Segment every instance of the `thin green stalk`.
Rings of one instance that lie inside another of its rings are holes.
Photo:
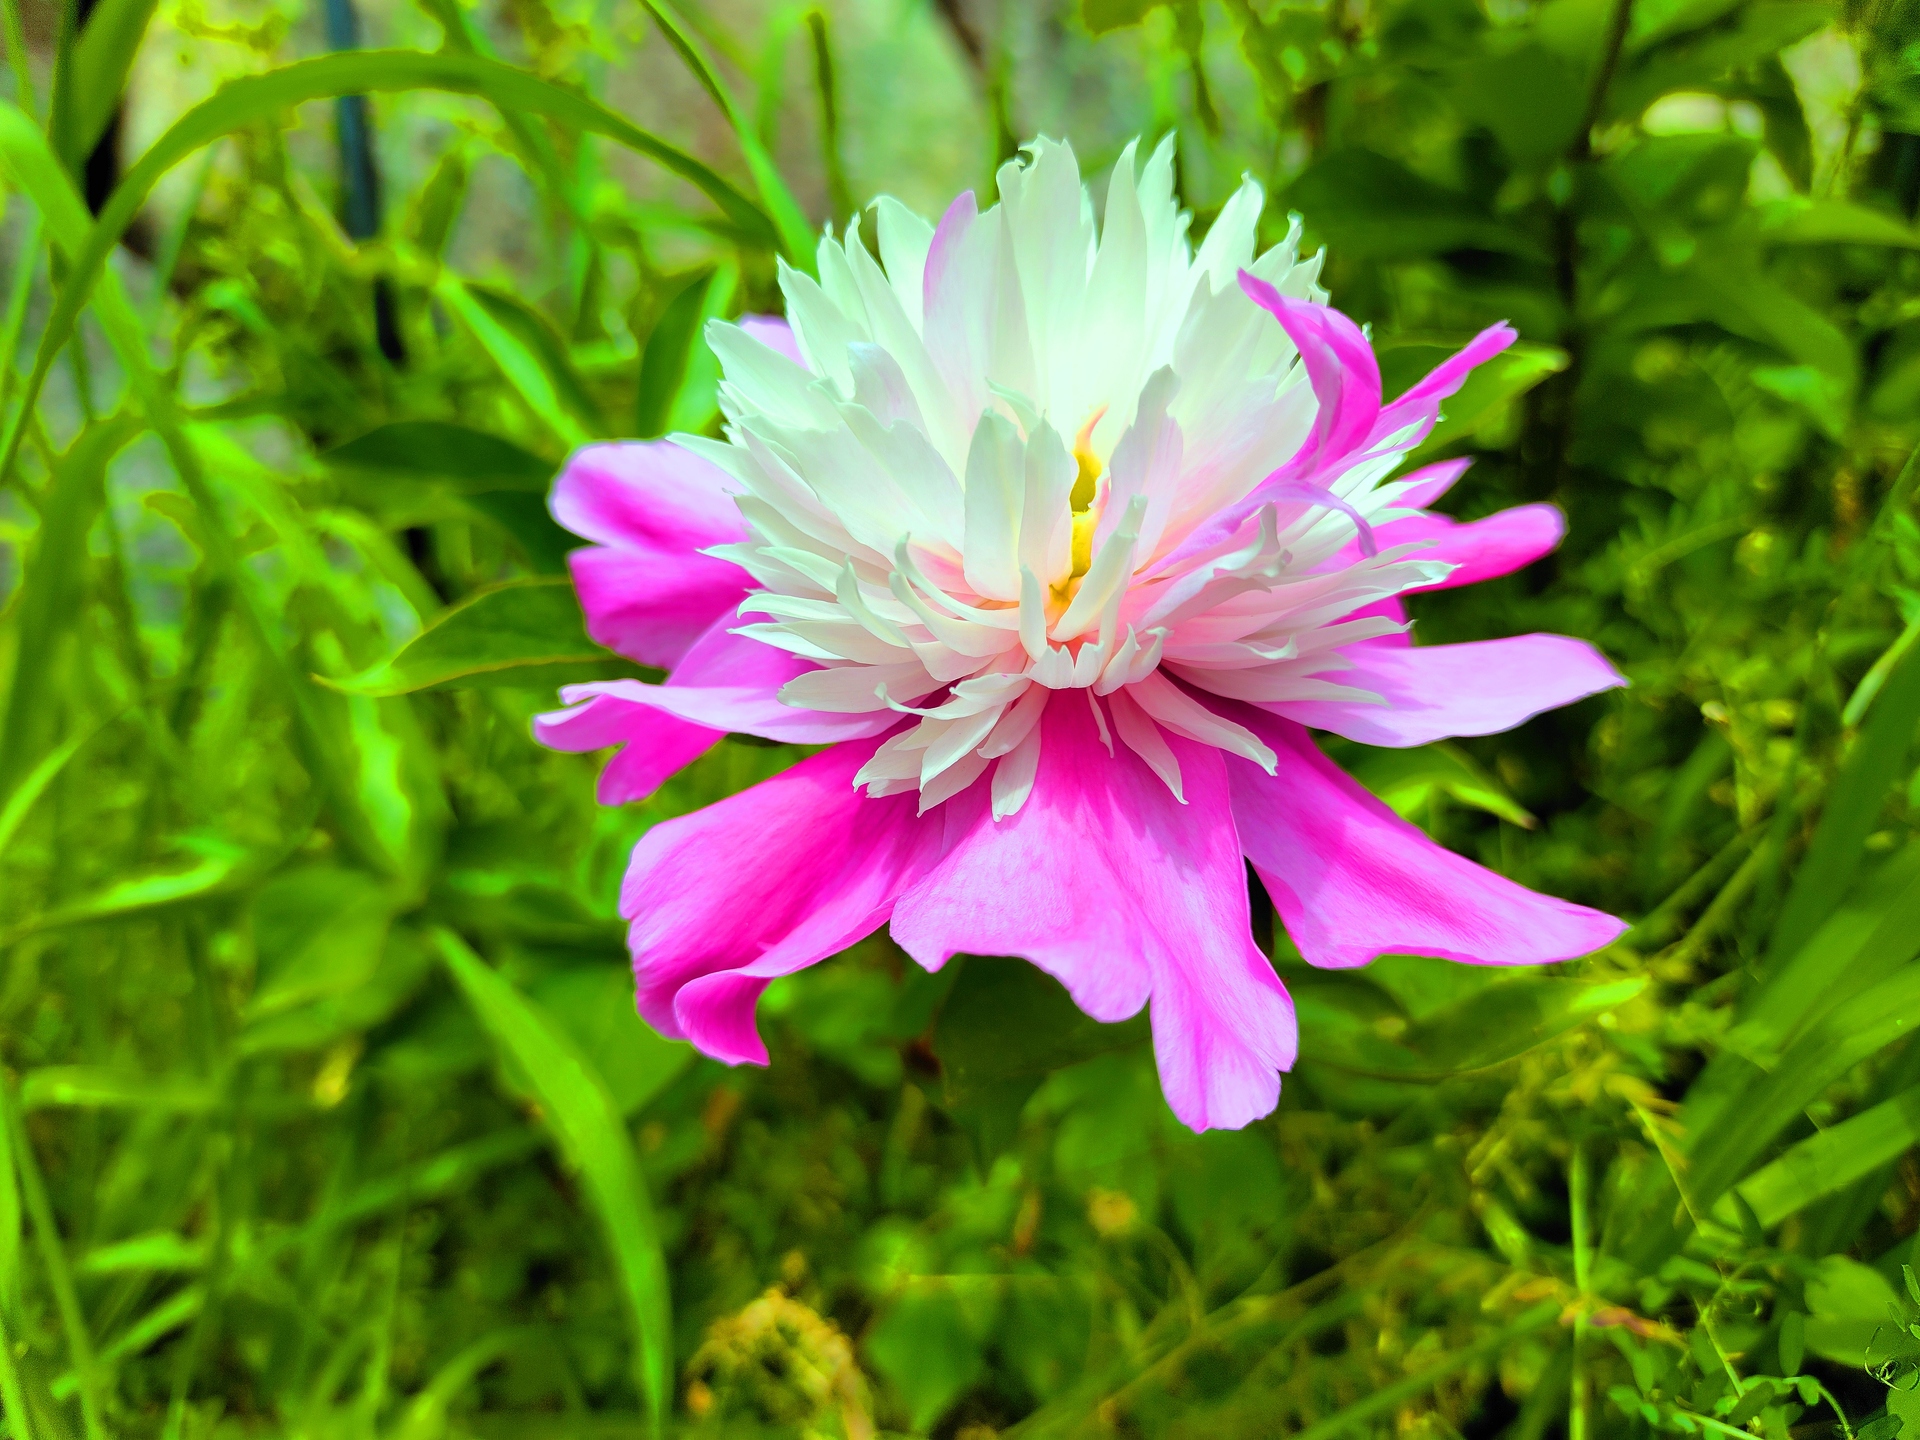
[[[12,1085],[0,1082],[0,1108],[11,1139],[19,1180],[35,1239],[61,1319],[74,1372],[78,1380],[83,1422],[88,1440],[107,1440],[102,1417],[96,1354],[74,1284],[73,1277],[37,1161],[19,1111]]]
[[[1586,1148],[1583,1142],[1575,1141],[1569,1169],[1569,1198],[1575,1286],[1582,1303],[1589,1292],[1592,1247],[1589,1222],[1589,1172]],[[1591,1396],[1584,1365],[1584,1352],[1589,1322],[1585,1303],[1576,1308],[1573,1324],[1569,1440],[1586,1440],[1591,1433]]]
[[[38,272],[43,221],[37,209],[28,218],[22,238],[21,251],[22,261],[15,273],[8,297],[4,318],[0,318],[0,415],[11,399],[17,376],[14,364],[24,326],[34,281]]]
[[[24,28],[21,18],[19,0],[0,0],[0,16],[4,25],[4,38],[17,88],[16,102],[31,115],[37,113],[37,97],[27,53]]]
[[[22,1384],[14,1358],[12,1340],[6,1325],[4,1312],[0,1309],[0,1407],[3,1407],[9,1434],[15,1440],[34,1440],[34,1434]]]
[[[1516,1340],[1553,1322],[1560,1313],[1560,1302],[1550,1300],[1528,1310],[1509,1325],[1414,1376],[1376,1391],[1365,1399],[1299,1432],[1292,1440],[1326,1440],[1349,1433],[1375,1417],[1427,1392],[1440,1379],[1479,1361],[1499,1355]]]

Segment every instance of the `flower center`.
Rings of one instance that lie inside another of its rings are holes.
[[[1072,512],[1071,571],[1065,588],[1071,587],[1072,581],[1086,574],[1091,567],[1093,542],[1098,516],[1092,507],[1097,496],[1099,479],[1104,470],[1104,465],[1092,448],[1092,432],[1108,410],[1104,403],[1093,411],[1078,432],[1072,453],[1079,469],[1069,497]]]

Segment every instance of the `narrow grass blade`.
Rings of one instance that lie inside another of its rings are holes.
[[[763,144],[748,115],[742,111],[679,16],[665,0],[641,0],[644,7],[659,26],[666,38],[725,116],[735,135],[762,200],[778,229],[782,248],[792,263],[811,272],[816,233]]]
[[[157,5],[157,0],[99,0],[90,13],[76,41],[73,54],[74,106],[71,119],[73,138],[81,155],[90,152],[102,137],[124,90],[133,60]]]
[[[100,277],[110,254],[161,178],[184,158],[227,133],[306,102],[345,94],[434,89],[478,96],[509,112],[534,113],[609,139],[645,155],[701,189],[738,227],[770,244],[782,242],[786,227],[777,228],[764,212],[705,164],[575,91],[477,55],[387,50],[328,55],[233,81],[181,117],[130,168],[75,257],[43,334],[25,393],[25,406],[30,409]],[[10,472],[25,430],[23,418],[16,420],[0,453],[0,478]]]
[[[448,609],[389,659],[355,676],[326,683],[349,693],[383,696],[402,695],[437,686],[518,685],[549,689],[556,684],[635,673],[634,667],[594,645],[585,635],[579,605],[569,579],[558,577],[504,582]]]
[[[30,195],[71,265],[59,302],[74,301],[65,324],[68,336],[81,307],[97,288],[96,310],[148,423],[158,435],[196,507],[210,558],[242,602],[241,610],[293,713],[300,754],[339,827],[341,843],[362,863],[386,874],[401,868],[361,806],[358,789],[337,743],[333,721],[319,710],[313,685],[294,666],[275,638],[275,627],[252,571],[246,568],[210,485],[200,454],[180,422],[173,398],[153,367],[142,326],[117,276],[104,266],[113,240],[101,226],[91,226],[84,206],[42,135],[19,108],[0,101],[0,166]],[[6,476],[47,369],[66,339],[50,344],[52,319],[40,352],[47,365],[37,367],[0,459],[0,481]]]
[[[453,933],[441,929],[434,937],[442,958],[505,1060],[521,1072],[541,1102],[544,1119],[568,1164],[578,1173],[602,1225],[617,1268],[635,1331],[636,1386],[659,1431],[669,1395],[672,1341],[666,1269],[650,1201],[618,1109],[604,1082],[560,1028]]]
[[[1732,1193],[1744,1199],[1762,1225],[1772,1226],[1817,1200],[1841,1190],[1920,1143],[1920,1087],[1915,1087],[1802,1141],[1739,1184]],[[1715,1218],[1727,1224],[1737,1224],[1730,1196],[1716,1207]]]
[[[527,324],[529,315],[497,296],[488,296],[447,269],[442,271],[434,287],[435,296],[466,326],[539,420],[568,447],[581,446],[605,431],[603,423],[581,409],[588,404],[583,387],[563,358],[557,336],[542,337]],[[552,343],[542,346],[538,340],[548,338]]]
[[[1920,651],[1911,651],[1889,674],[1869,717],[1831,790],[1812,840],[1800,864],[1770,940],[1766,965],[1770,968],[1799,948],[1835,907],[1892,787],[1899,777],[1899,767],[1920,716]]]
[[[1500,1355],[1519,1339],[1552,1323],[1560,1315],[1561,1305],[1556,1301],[1534,1306],[1505,1327],[1473,1345],[1450,1352],[1445,1359],[1418,1374],[1379,1389],[1359,1401],[1299,1432],[1293,1440],[1327,1440],[1350,1433],[1375,1418],[1425,1393],[1447,1375],[1479,1361]]]

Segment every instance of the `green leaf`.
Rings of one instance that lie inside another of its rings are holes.
[[[83,156],[91,152],[100,139],[121,99],[133,60],[157,5],[157,0],[97,0],[81,30],[73,53],[74,107],[71,118],[74,153]]]
[[[114,239],[88,220],[86,208],[33,122],[16,107],[0,100],[0,165],[33,198],[55,243],[71,262],[33,374],[0,452],[0,484],[9,473],[53,357],[64,346],[81,309],[92,295],[100,321],[150,426],[157,432],[200,517],[200,535],[216,568],[241,601],[241,611],[295,717],[295,737],[302,762],[324,797],[344,845],[362,862],[389,873],[400,867],[361,807],[330,717],[323,714],[311,682],[295,668],[279,641],[255,573],[246,568],[209,483],[199,446],[210,442],[183,427],[173,398],[154,369],[143,328],[117,275],[104,267]],[[51,335],[64,306],[66,332],[56,342]],[[129,208],[119,226],[131,222]]]
[[[1139,23],[1154,9],[1165,3],[1165,0],[1081,0],[1081,19],[1090,32],[1097,36]]]
[[[634,434],[645,439],[666,434],[694,349],[701,343],[709,293],[716,279],[713,271],[698,273],[680,288],[662,311],[648,337],[642,356],[636,405]]]
[[[1597,983],[1554,980],[1528,975],[1497,981],[1410,1023],[1393,1014],[1366,1024],[1342,1000],[1341,980],[1320,983],[1311,975],[1295,978],[1289,973],[1303,1034],[1301,1060],[1386,1079],[1426,1082],[1503,1064],[1585,1022],[1631,1001],[1647,986],[1644,976]]]
[[[212,898],[246,886],[274,860],[272,856],[238,847],[214,838],[189,837],[182,843],[199,858],[187,868],[160,869],[134,875],[87,895],[63,903],[0,932],[0,943],[10,943],[27,935],[89,923],[124,919]]]
[[[582,410],[584,394],[559,349],[558,337],[545,329],[528,308],[465,282],[451,270],[442,270],[434,286],[435,296],[466,326],[535,416],[569,447],[584,445],[604,431],[597,418]]]
[[[333,54],[231,81],[179,119],[145,151],[119,184],[73,261],[44,330],[21,403],[31,411],[57,354],[64,348],[110,254],[163,176],[184,158],[226,134],[309,101],[348,94],[433,89],[480,96],[507,113],[538,114],[588,133],[601,135],[645,155],[695,185],[740,227],[771,242],[780,238],[768,216],[709,167],[575,91],[478,55],[390,50]],[[16,421],[0,454],[0,478],[11,472],[25,423]]]
[[[502,1055],[527,1077],[539,1098],[543,1120],[570,1168],[579,1175],[611,1251],[634,1332],[636,1386],[658,1432],[670,1400],[673,1344],[666,1270],[651,1204],[618,1108],[604,1081],[561,1028],[453,934],[442,929],[434,937],[441,956]]]
[[[403,421],[381,426],[322,454],[322,462],[339,471],[380,476],[400,476],[442,486],[460,495],[462,504],[496,525],[519,546],[534,569],[543,574],[564,574],[566,553],[580,543],[553,520],[544,499],[555,477],[556,465],[510,442],[458,424],[442,421]]]
[[[1806,854],[1797,869],[1785,903],[1771,935],[1764,967],[1770,969],[1799,948],[1835,907],[1892,790],[1903,776],[1902,763],[1920,716],[1920,649],[1916,649],[1897,665],[1887,679],[1830,792]]]
[[[1920,967],[1907,966],[1834,1009],[1795,1038],[1772,1071],[1762,1073],[1722,1113],[1739,1116],[1738,1124],[1722,1123],[1707,1128],[1694,1145],[1686,1183],[1694,1207],[1712,1206],[1782,1129],[1800,1115],[1808,1103],[1851,1068],[1920,1026]]]
[[[75,1268],[78,1274],[99,1275],[162,1271],[191,1272],[204,1268],[208,1258],[207,1246],[187,1239],[172,1231],[158,1231],[100,1246],[88,1252]]]
[[[632,974],[626,964],[567,966],[549,973],[531,987],[531,996],[568,1034],[604,1080],[622,1116],[633,1115],[684,1070],[696,1058],[689,1043],[662,1038],[637,1015]]]
[[[1897,1309],[1897,1297],[1891,1285],[1879,1272],[1847,1257],[1835,1255],[1821,1259],[1805,1290],[1810,1314],[1805,1329],[1807,1349],[1812,1353],[1845,1365],[1864,1366],[1876,1333],[1888,1324],[1888,1309]]]
[[[1782,1045],[1835,1006],[1885,978],[1920,952],[1920,844],[1911,843],[1845,890],[1840,906],[1783,965],[1766,970],[1727,1037],[1727,1046],[1766,1065],[1773,1064]]]
[[[16,638],[16,657],[4,715],[0,717],[0,794],[11,794],[51,747],[50,728],[58,716],[45,697],[59,687],[57,677],[73,631],[85,607],[88,536],[104,505],[106,468],[141,428],[137,418],[122,414],[87,428],[60,457],[43,503],[39,535],[30,556],[11,624]]]
[[[172,1113],[199,1114],[212,1110],[220,1101],[219,1091],[206,1081],[194,1078],[156,1076],[93,1066],[57,1066],[29,1070],[22,1076],[19,1095],[22,1109],[69,1108],[144,1110]]]
[[[1484,124],[1518,165],[1535,165],[1562,157],[1574,140],[1586,113],[1587,100],[1583,74],[1571,63],[1543,45],[1531,44],[1480,55],[1456,70],[1456,103],[1465,118]]]
[[[1836,1192],[1920,1144],[1920,1087],[1916,1087],[1804,1139],[1734,1188],[1716,1210],[1716,1217],[1726,1224],[1734,1213],[1733,1200],[1743,1200],[1762,1225],[1771,1226],[1822,1197]]]
[[[1329,153],[1314,163],[1287,191],[1287,204],[1300,210],[1346,259],[1408,259],[1472,248],[1544,260],[1537,244],[1520,231],[1493,219],[1467,195],[1438,186],[1393,159],[1371,150],[1347,149]]]
[[[506,440],[450,421],[415,420],[388,423],[324,452],[319,459],[331,467],[401,474],[447,481],[463,491],[517,491],[544,495],[553,481],[557,465]]]
[[[371,978],[381,962],[387,929],[398,900],[387,886],[365,872],[315,864],[286,871],[262,886],[252,900],[252,922],[255,956],[255,987],[244,1011],[249,1022],[313,1001],[357,988]]]
[[[546,689],[559,684],[635,675],[639,671],[586,639],[581,612],[571,582],[561,577],[504,582],[450,607],[390,658],[354,676],[324,682],[347,693],[381,696],[401,695],[432,688],[511,686]]]
[[[674,49],[728,120],[763,202],[780,235],[781,246],[790,262],[811,273],[815,262],[816,235],[812,225],[785,182],[750,119],[739,107],[684,23],[665,0],[641,0]]]
[[[1510,404],[1549,377],[1565,369],[1570,361],[1566,351],[1549,346],[1518,343],[1475,369],[1456,394],[1444,402],[1441,416],[1430,435],[1411,455],[1417,459],[1465,437],[1500,408]]]
[[[1536,819],[1459,747],[1444,742],[1410,749],[1367,749],[1357,761],[1347,767],[1354,778],[1405,818],[1415,816],[1429,805],[1436,792],[1525,828],[1533,828]]]
[[[1081,1012],[1062,985],[1026,961],[999,957],[969,956],[948,963],[962,967],[934,1022],[932,1044],[941,1066],[943,1104],[972,1135],[985,1162],[1009,1144],[1026,1101],[1051,1071],[1121,1048],[1146,1043],[1150,1034],[1145,1014],[1113,1025],[1094,1021]]]
[[[925,1284],[913,1286],[893,1301],[865,1335],[862,1347],[880,1373],[890,1382],[905,1407],[913,1433],[926,1434],[961,1394],[980,1379],[985,1369],[985,1355],[977,1319],[969,1314],[961,1296],[948,1286]]]
[[[1893,215],[1849,201],[1834,199],[1809,200],[1801,196],[1777,201],[1759,213],[1762,237],[1770,244],[1848,244],[1879,245],[1909,248],[1920,246],[1920,231]]]

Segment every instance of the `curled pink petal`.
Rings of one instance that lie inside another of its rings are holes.
[[[1477,521],[1461,522],[1444,515],[1430,514],[1394,521],[1378,528],[1378,544],[1389,547],[1415,541],[1433,542],[1415,558],[1444,562],[1457,567],[1445,579],[1414,590],[1449,589],[1476,583],[1511,573],[1551,552],[1565,535],[1565,517],[1555,505],[1541,503],[1511,508]]]
[[[714,619],[736,606],[753,582],[744,570],[730,562],[699,553],[703,548],[741,540],[746,533],[723,470],[668,441],[593,444],[574,453],[556,482],[550,508],[561,526],[597,544],[569,555],[569,564],[586,618],[588,633],[595,641],[644,664],[671,667]]]
[[[1313,436],[1285,468],[1291,476],[1305,473],[1309,461],[1330,461],[1348,454],[1364,443],[1380,415],[1381,385],[1377,361],[1363,331],[1347,317],[1330,307],[1284,296],[1273,286],[1242,269],[1238,279],[1243,291],[1281,324],[1299,352],[1319,407]]]
[[[1419,425],[1422,438],[1439,417],[1441,403],[1459,390],[1472,370],[1510,347],[1518,339],[1517,332],[1501,321],[1480,332],[1460,351],[1446,360],[1381,411],[1370,438],[1378,441],[1410,425]]]
[[[1264,706],[1275,714],[1367,744],[1407,748],[1447,738],[1493,734],[1510,729],[1537,714],[1628,683],[1593,646],[1566,636],[1534,634],[1499,639],[1438,646],[1395,646],[1363,641],[1342,651],[1352,668],[1332,673],[1338,682],[1382,695],[1384,704],[1337,701],[1282,701]]]
[[[895,904],[891,934],[919,963],[933,970],[959,952],[1023,956],[1062,982],[1083,1011],[1102,1022],[1124,1019],[1150,1000],[1155,1049],[1165,1094],[1176,1115],[1193,1129],[1237,1128],[1271,1111],[1295,1052],[1293,1007],[1271,966],[1252,942],[1244,870],[1229,808],[1222,752],[1173,736],[1166,737],[1183,777],[1185,805],[1132,749],[1119,745],[1110,757],[1085,703],[1049,703],[1042,722],[1039,768],[1026,803],[1014,816],[995,822],[977,789],[948,804],[953,832],[949,854]]]
[[[1539,964],[1586,955],[1615,939],[1625,923],[1592,909],[1532,892],[1437,845],[1367,792],[1323,755],[1298,724],[1248,712],[1241,716],[1281,757],[1273,777],[1239,757],[1227,758],[1234,817],[1245,853],[1266,886],[1289,935],[1310,964],[1334,968],[1358,967],[1383,954],[1419,954],[1484,965]]]
[[[603,805],[618,805],[647,798],[671,775],[709,750],[726,732],[688,722],[647,705],[635,703],[597,683],[569,688],[570,708],[534,717],[534,738],[551,749],[577,753],[618,746],[622,747],[603,769],[597,785],[596,798]]]
[[[915,796],[869,799],[852,789],[852,777],[876,747],[870,742],[834,747],[767,781],[700,811],[656,825],[637,844],[623,885],[621,912],[628,920],[639,1011],[652,1027],[729,1063],[766,1063],[767,1054],[754,1022],[754,1005],[771,979],[805,968],[884,925],[900,891],[924,874],[938,855],[944,833],[942,817],[917,818]]]

